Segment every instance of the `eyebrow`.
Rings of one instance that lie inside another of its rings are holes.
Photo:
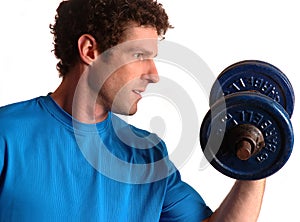
[[[153,58],[157,57],[157,51],[156,53],[153,51],[152,50],[150,51],[142,47],[136,46],[138,47],[131,47],[127,50],[125,51],[130,52],[139,52],[139,51],[141,52],[147,56],[152,56]]]

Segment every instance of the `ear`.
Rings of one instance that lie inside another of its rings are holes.
[[[90,65],[96,60],[98,55],[99,55],[97,48],[97,43],[93,36],[92,36],[88,34],[83,34],[78,40],[78,45],[79,55],[81,60],[88,65]]]

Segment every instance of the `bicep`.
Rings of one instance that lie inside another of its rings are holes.
[[[5,158],[5,154],[6,146],[3,138],[0,135],[0,178],[2,177],[3,167],[4,169]],[[1,183],[1,179],[0,181]]]
[[[194,221],[198,222],[204,220],[202,219],[207,218],[213,213],[210,209],[205,203],[201,196],[190,186],[181,180],[179,172],[178,171],[169,176],[168,181],[168,186],[165,197],[161,218],[161,221]]]

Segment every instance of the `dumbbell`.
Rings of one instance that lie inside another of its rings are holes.
[[[269,176],[281,169],[288,160],[292,152],[294,140],[293,128],[290,119],[293,113],[295,97],[292,86],[286,75],[276,67],[266,62],[257,60],[245,60],[236,63],[228,67],[221,72],[214,83],[211,89],[209,101],[210,109],[205,116],[202,122],[200,130],[200,144],[206,158],[214,168],[226,175],[235,179],[244,180],[254,180],[264,178]]]

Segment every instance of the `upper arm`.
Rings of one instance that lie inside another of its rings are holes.
[[[181,180],[180,175],[178,171],[177,171],[168,177],[168,185],[163,206],[161,217],[161,221],[189,221],[191,222],[196,221],[198,222],[204,219],[209,217],[212,213],[210,209],[205,203],[201,196],[190,186]]]
[[[5,148],[6,150],[5,145],[3,138],[0,136],[0,177],[1,179],[3,168],[4,168],[5,156]]]

